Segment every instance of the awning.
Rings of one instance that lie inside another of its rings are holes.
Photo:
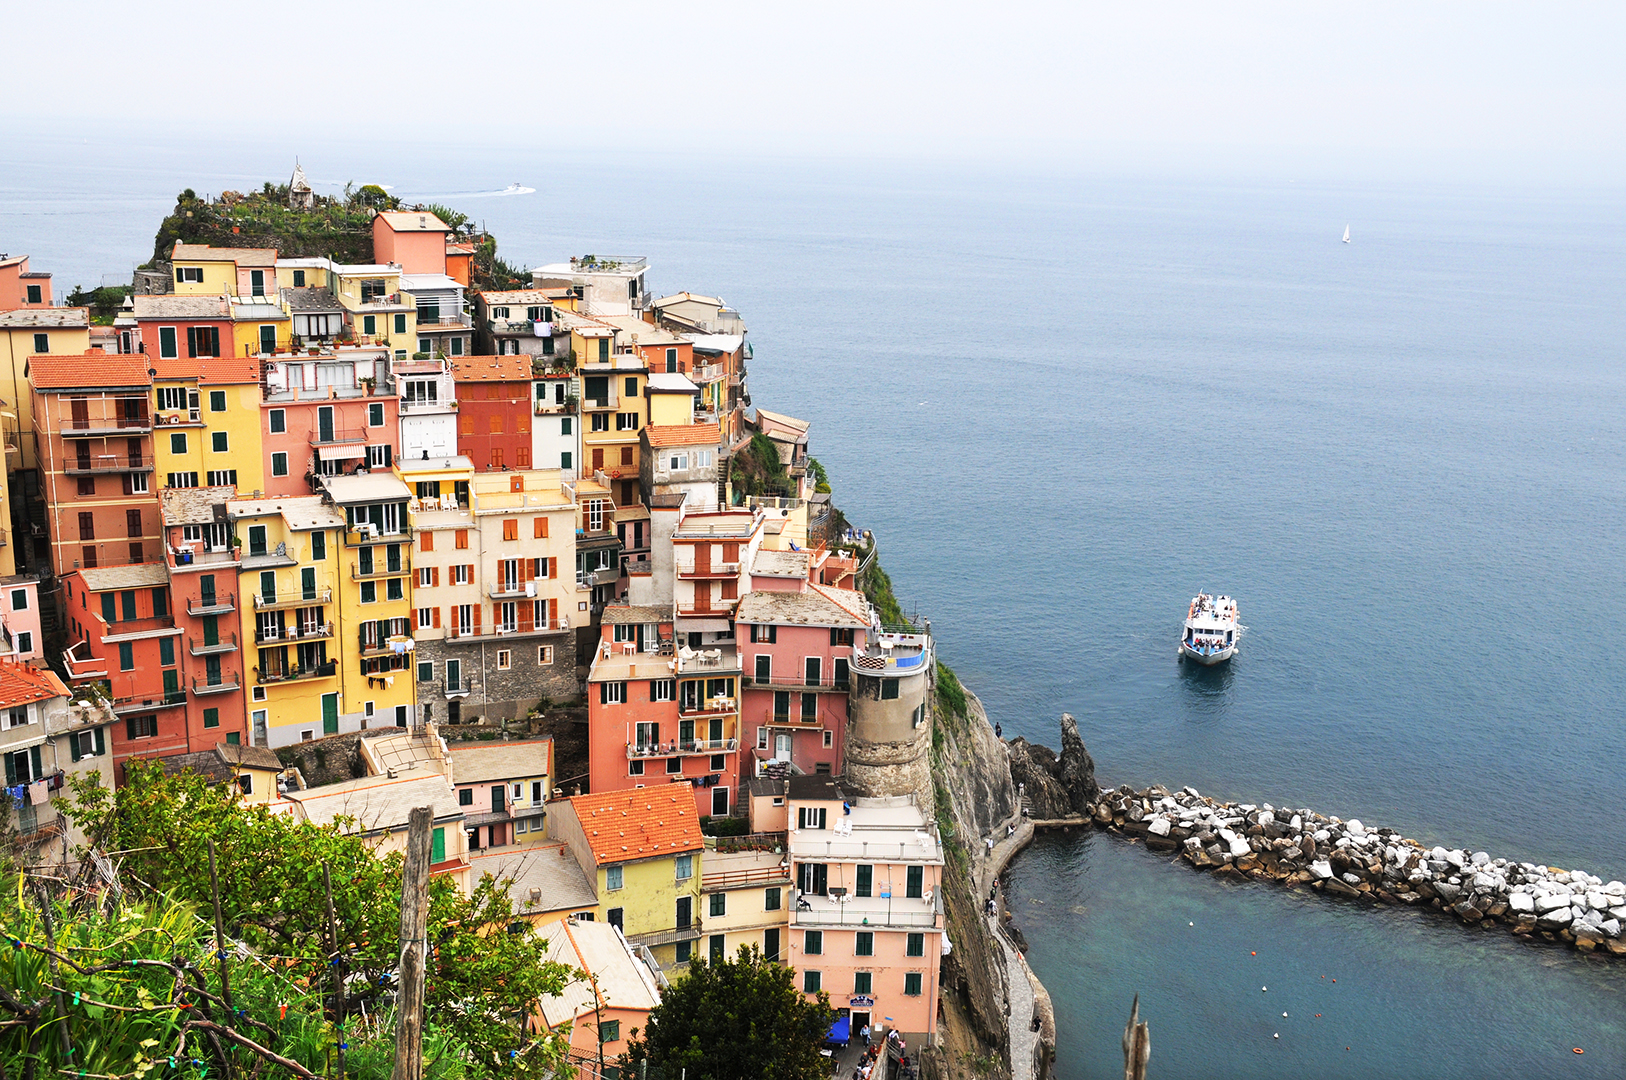
[[[847,1044],[850,1038],[850,1016],[842,1016],[834,1022],[824,1042],[830,1043]]]
[[[319,460],[327,461],[361,459],[367,457],[367,449],[365,445],[357,444],[348,444],[344,445],[322,446],[317,448]]]

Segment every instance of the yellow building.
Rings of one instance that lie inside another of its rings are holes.
[[[404,482],[391,472],[317,477],[324,498],[345,515],[341,567],[337,567],[339,608],[342,620],[339,644],[344,694],[339,720],[341,731],[390,724],[406,728],[418,718],[414,715],[412,608],[413,595],[412,532],[407,505],[413,496]]]
[[[270,354],[290,349],[292,320],[290,316],[274,298],[259,302],[233,302],[230,307],[233,324],[233,355],[239,357]]]
[[[413,297],[401,291],[401,269],[395,266],[363,264],[357,265],[331,264],[332,290],[346,312],[347,323],[359,344],[377,344],[389,346],[396,360],[405,360],[416,347],[416,304]]]
[[[162,487],[179,488],[232,485],[239,493],[262,492],[265,486],[260,417],[259,360],[233,357],[153,360],[155,404],[154,456],[156,474]]]
[[[621,928],[630,943],[648,947],[664,970],[687,964],[702,931],[699,903],[703,844],[693,795],[688,785],[662,785],[557,800],[548,806],[547,834],[565,842],[586,874],[597,898],[596,918]]]
[[[32,434],[35,430],[30,387],[26,370],[29,356],[46,354],[78,355],[90,351],[89,313],[87,308],[33,308],[0,312],[0,399],[5,402],[0,411],[14,413],[15,417],[0,415],[0,430],[4,438],[7,472],[38,467],[37,449]]]
[[[240,639],[245,645],[250,737],[253,745],[275,748],[340,732],[346,688],[358,692],[363,679],[338,665],[337,636],[348,624],[353,630],[355,613],[341,619],[339,583],[345,521],[343,514],[317,495],[268,499],[232,500],[227,505],[228,519],[242,555],[237,606],[241,620]]]
[[[333,263],[327,258],[316,257],[312,258],[278,258],[275,267],[278,289],[317,287],[330,288]]]
[[[789,864],[782,852],[753,850],[727,851],[707,850],[702,884],[702,914],[705,919],[705,956],[712,963],[733,957],[742,945],[756,946],[768,960],[780,960],[788,942],[789,909],[795,900]],[[727,839],[719,839],[719,845],[728,844]]]
[[[568,331],[581,385],[581,474],[586,478],[602,471],[617,506],[630,506],[642,502],[638,479],[640,431],[649,422],[645,390],[648,377],[645,357],[625,334],[606,321],[555,309],[556,332]]]
[[[232,296],[250,300],[257,298],[275,298],[277,294],[277,253],[275,249],[241,248],[214,248],[208,245],[187,244],[177,241],[171,255],[174,291],[176,295]]]

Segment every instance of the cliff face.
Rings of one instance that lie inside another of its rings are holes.
[[[967,715],[960,717],[941,707],[934,709],[932,772],[937,814],[947,853],[945,899],[946,927],[954,949],[946,962],[942,988],[946,1053],[940,1061],[946,1077],[1009,1076],[1003,1064],[1010,1038],[1004,1008],[1008,990],[1002,950],[993,937],[981,912],[985,899],[974,877],[972,851],[985,835],[1016,813],[1017,799],[1004,743],[995,735],[979,700],[967,693]]]
[[[1090,814],[1099,797],[1099,789],[1094,776],[1094,764],[1078,732],[1076,721],[1067,713],[1061,717],[1062,752],[1059,757],[1047,747],[1018,737],[1010,743],[1010,777],[1028,801],[1031,817],[1036,820],[1048,820]]]

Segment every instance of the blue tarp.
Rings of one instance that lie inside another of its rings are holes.
[[[842,1015],[832,1026],[826,1038],[826,1043],[834,1043],[845,1045],[850,1041],[850,1017]]]

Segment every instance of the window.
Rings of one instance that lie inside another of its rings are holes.
[[[399,313],[394,316],[394,333],[407,333],[407,316],[403,313]]]
[[[899,698],[899,679],[882,679],[881,696],[881,700],[891,700]]]
[[[541,665],[551,665],[553,662],[553,646],[540,646],[538,649],[538,663]]]
[[[461,680],[461,660],[450,659],[446,661],[446,693],[460,692],[464,689]]]
[[[474,793],[471,788],[466,788],[458,790],[458,800],[460,806],[472,806]]]
[[[923,897],[923,887],[924,867],[917,865],[913,865],[906,868],[906,898],[919,899]]]
[[[419,682],[432,682],[434,678],[434,663],[431,661],[422,661],[417,664],[417,678]]]
[[[183,410],[187,409],[186,398],[186,387],[159,387],[156,391],[157,409],[162,410]]]
[[[625,396],[628,398],[635,398],[639,395],[638,385],[636,377],[626,377],[624,381]]]
[[[818,993],[821,988],[821,973],[817,971],[803,971],[803,989],[805,993],[812,994]]]
[[[147,493],[149,490],[149,476],[143,473],[141,474],[126,474],[130,487],[130,493],[135,494]]]
[[[669,702],[675,700],[676,686],[676,679],[651,680],[651,702]]]
[[[453,584],[462,585],[472,584],[472,564],[457,564],[452,567]]]
[[[210,405],[210,410],[214,412],[226,412],[227,404],[226,392],[222,390],[212,390],[209,395]]]
[[[306,283],[306,271],[297,269],[293,271],[293,287],[305,287]]]
[[[159,327],[159,350],[161,358],[178,358],[178,339],[176,327]]]
[[[313,561],[325,560],[327,554],[326,549],[325,532],[319,530],[311,533],[311,557]]]
[[[187,453],[187,437],[185,433],[171,433],[170,438],[170,448],[172,454],[183,455]]]
[[[505,649],[497,651],[497,669],[503,671],[510,670],[512,666],[511,659],[511,651]]]
[[[364,604],[377,603],[376,588],[376,582],[370,581],[361,583],[360,594],[360,602]]]
[[[798,829],[822,829],[826,828],[827,809],[822,807],[814,808],[801,806],[798,810]]]
[[[5,726],[7,730],[29,725],[33,722],[33,718],[27,706],[9,708],[5,718]]]
[[[457,530],[455,534],[455,548],[459,550],[468,549],[468,545],[469,534],[468,530]]]
[[[688,941],[679,941],[675,948],[675,959],[678,964],[686,964],[691,961],[692,951],[692,943]]]
[[[781,905],[782,891],[780,887],[766,888],[764,894],[764,911],[776,911],[781,909]]]
[[[606,889],[610,891],[621,890],[624,885],[624,868],[618,865],[606,867],[605,875]]]
[[[268,421],[269,423],[269,429],[271,433],[286,433],[286,415],[285,410],[279,409],[274,409],[269,411]]]
[[[678,358],[678,350],[675,348],[666,348],[665,353],[666,373],[676,373],[679,371]]]
[[[363,328],[362,332],[367,335],[372,335],[376,334],[376,316],[372,315],[363,315]],[[363,289],[364,295],[367,291],[367,288],[364,284]],[[365,295],[363,303],[368,301]]]
[[[225,453],[229,452],[229,445],[228,434],[222,430],[215,432],[211,432],[211,448],[214,453]]]
[[[709,902],[709,913],[711,917],[721,917],[726,915],[726,894],[719,892],[710,895]]]
[[[78,496],[94,496],[96,485],[94,476],[82,476],[77,478],[77,483],[76,488]]]
[[[669,774],[681,774],[683,770],[683,758],[674,756],[666,759],[666,772]]]
[[[19,632],[16,639],[16,645],[19,655],[24,656],[32,652],[32,636],[31,632]]]
[[[855,955],[862,956],[874,956],[874,933],[870,931],[858,931],[855,935]]]
[[[872,896],[873,882],[873,865],[861,864],[856,867],[856,878],[854,894],[856,897],[867,898]]]
[[[368,407],[368,424],[372,427],[379,427],[384,426],[385,421],[384,416],[384,406],[380,403],[371,403]]]
[[[149,716],[131,717],[126,720],[127,737],[132,740],[137,739],[155,737],[157,733],[156,716],[148,715]]]
[[[854,972],[853,995],[868,995],[872,993],[872,972]]]
[[[777,637],[777,627],[773,625],[753,625],[751,627],[751,636],[750,640],[754,643],[776,643]]]
[[[822,931],[809,930],[804,932],[804,943],[803,952],[807,955],[822,955]]]
[[[167,486],[174,488],[198,488],[198,472],[177,472],[167,474]]]
[[[606,413],[593,413],[591,416],[590,430],[594,432],[609,431],[609,415]]]
[[[600,1021],[599,1030],[599,1042],[604,1043],[618,1042],[620,1038],[619,1029],[619,1020]]]
[[[121,672],[134,670],[135,665],[133,655],[133,644],[125,641],[118,644],[120,668]]]
[[[641,760],[634,760],[629,763],[629,775],[634,776],[641,776],[645,774],[645,762]]]
[[[918,972],[905,973],[904,984],[904,995],[909,996],[922,996],[922,974]]]
[[[209,486],[218,486],[235,485],[237,481],[237,470],[212,470],[207,473],[207,478]]]
[[[675,874],[676,880],[681,881],[689,880],[693,875],[693,855],[679,855],[675,860]]]
[[[624,704],[626,700],[626,682],[607,682],[600,684],[600,694],[601,704]]]
[[[924,933],[912,932],[907,935],[906,944],[906,957],[924,957]]]
[[[36,285],[27,285],[27,304],[39,304],[43,302],[42,286]]]
[[[203,713],[203,723],[205,728],[213,728],[219,726],[219,708],[206,708]]]
[[[518,539],[518,519],[503,519],[503,540],[508,541]]]

